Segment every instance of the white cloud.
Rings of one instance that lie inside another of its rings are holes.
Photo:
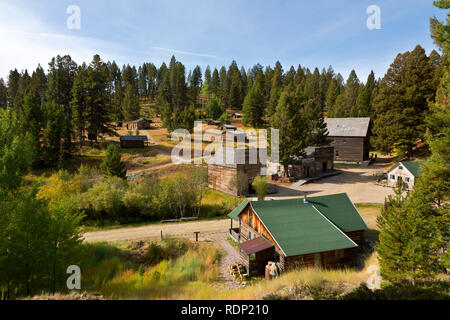
[[[0,77],[6,78],[10,70],[16,68],[20,71],[27,69],[30,71],[35,69],[39,63],[46,70],[51,57],[68,54],[77,62],[86,62],[91,61],[94,54],[100,54],[104,60],[110,59],[112,52],[116,52],[119,48],[113,43],[92,38],[69,35],[73,31],[68,30],[68,34],[61,34],[53,32],[46,23],[30,12],[25,9],[0,2],[0,38],[2,41],[3,47],[0,53]]]

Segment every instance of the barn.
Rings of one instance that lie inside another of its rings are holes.
[[[420,166],[425,162],[419,161],[402,161],[388,173],[388,185],[392,187],[397,187],[400,182],[403,189],[408,189],[410,190],[414,188],[416,178],[419,176],[419,172]]]
[[[370,118],[329,118],[325,120],[328,131],[328,137],[331,141],[331,146],[334,147],[335,157],[335,161],[343,161],[362,162],[369,159],[370,145]]]
[[[121,148],[143,148],[147,146],[148,144],[148,140],[147,136],[121,136],[120,139],[120,144]]]
[[[246,267],[249,276],[259,276],[264,275],[265,267],[269,261],[278,262],[281,272],[301,267],[336,268],[351,265],[356,249],[362,245],[364,237],[364,232],[368,227],[347,195],[343,193],[316,197],[265,201],[245,201],[228,215],[232,220],[239,223],[239,229],[231,229],[232,234],[237,235],[240,248],[240,263]]]

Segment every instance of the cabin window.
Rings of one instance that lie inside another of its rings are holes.
[[[343,142],[346,143],[347,141],[346,137],[345,139],[344,137]]]
[[[340,249],[342,250],[335,250],[335,257],[338,258],[343,258],[344,256],[344,250]]]
[[[408,182],[406,183],[410,182],[410,178],[409,177],[405,177],[405,182]]]
[[[399,170],[403,170],[403,167],[401,166],[398,167]]]
[[[395,180],[395,175],[391,175],[391,180]]]
[[[339,155],[339,153],[337,149],[336,151],[336,157],[340,156]]]

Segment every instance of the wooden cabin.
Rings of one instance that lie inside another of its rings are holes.
[[[334,147],[309,147],[304,150],[305,154],[303,157],[299,158],[292,164],[287,167],[287,173],[283,166],[278,166],[278,174],[281,176],[293,177],[297,179],[317,177],[334,171]]]
[[[331,141],[331,146],[334,147],[335,157],[335,161],[348,161],[361,162],[369,159],[370,145],[370,118],[329,118],[325,120],[329,134],[328,137]]]
[[[260,158],[260,152],[265,153],[268,151],[264,149],[254,149],[251,151],[248,149],[238,149],[231,147],[221,147],[208,162],[208,174],[209,188],[233,195],[243,195],[255,193],[252,187],[253,179],[257,176],[261,175],[261,169],[265,167],[266,160]]]
[[[231,124],[223,124],[219,126],[219,130],[223,131],[227,131],[232,130],[232,131],[237,130],[237,127]]]
[[[412,190],[414,187],[416,178],[419,176],[420,171],[419,173],[420,165],[424,162],[420,161],[414,161],[408,162],[405,161],[401,162],[388,173],[388,186],[393,187],[397,187],[400,182],[403,189],[407,189]]]
[[[347,195],[344,193],[324,196],[296,199],[261,201],[245,201],[228,215],[232,220],[230,232],[236,230],[233,226],[233,221],[238,222],[238,241],[241,249],[240,262],[246,267],[249,274],[253,276],[264,276],[265,266],[270,261],[278,262],[281,272],[300,267],[335,268],[350,266],[357,248],[362,245],[364,237],[364,230],[368,229],[366,224],[357,210]]]
[[[143,118],[131,121],[130,121],[125,124],[125,128],[128,130],[137,130],[135,129],[141,130],[150,129],[151,127],[152,120],[149,118]]]
[[[144,148],[149,145],[148,144],[148,140],[147,136],[121,136],[120,139],[120,144],[121,148]]]

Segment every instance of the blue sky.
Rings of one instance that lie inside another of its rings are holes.
[[[14,1],[0,0],[0,36],[2,43],[0,54],[0,77],[6,77],[10,68],[33,69],[40,63],[45,69],[52,56],[59,54],[69,54],[79,63],[84,61],[89,62],[95,53],[99,53],[104,60],[115,60],[121,65],[125,63],[139,65],[145,62],[153,62],[158,66],[164,61],[169,61],[172,55],[185,64],[188,70],[199,64],[203,71],[208,64],[212,67],[228,66],[233,60],[247,69],[257,63],[273,66],[278,59],[286,70],[292,65],[300,64],[311,69],[331,66],[346,78],[351,70],[355,69],[361,80],[365,81],[372,68],[378,77],[382,77],[397,53],[411,50],[418,44],[422,45],[428,53],[435,48],[429,34],[429,17],[436,15],[442,21],[447,12],[433,7],[431,0],[313,0],[272,0],[268,1],[254,0],[151,0],[147,1],[129,0],[52,0],[28,0]],[[369,30],[365,24],[369,16],[366,12],[368,5],[378,5],[381,10],[381,30]],[[69,5],[78,5],[81,10],[81,30],[69,30],[65,24],[69,16],[66,12]]]

